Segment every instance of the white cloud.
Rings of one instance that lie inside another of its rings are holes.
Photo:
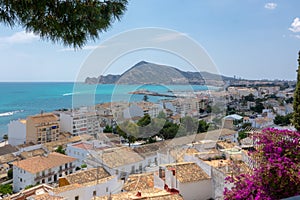
[[[8,44],[13,44],[28,43],[32,42],[37,39],[39,38],[39,37],[35,35],[32,32],[28,33],[24,32],[26,31],[23,31],[15,33],[13,35],[5,37],[0,37],[0,40],[3,45],[3,43]]]
[[[291,31],[295,33],[296,33],[300,32],[300,19],[297,17],[296,17],[291,25],[292,26],[288,29]]]
[[[102,48],[106,47],[102,45],[101,46],[89,45],[87,46],[85,46],[80,49],[75,49],[70,47],[61,49],[58,51],[61,52],[73,51],[82,50],[93,50],[97,48]]]
[[[268,3],[266,3],[264,7],[267,9],[272,10],[276,9],[277,5],[276,3],[270,2]]]

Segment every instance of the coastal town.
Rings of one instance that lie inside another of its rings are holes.
[[[158,102],[150,102],[147,95],[142,92],[143,100],[139,102],[114,102],[98,104],[94,106],[69,109],[62,109],[46,113],[42,112],[24,119],[13,120],[8,125],[8,133],[0,148],[0,177],[2,191],[1,198],[13,200],[72,199],[76,200],[129,199],[204,199],[224,199],[224,188],[231,188],[232,184],[225,181],[226,177],[234,177],[239,175],[252,173],[257,161],[250,153],[256,149],[255,135],[260,133],[262,129],[271,128],[295,130],[290,121],[293,110],[292,102],[295,89],[295,82],[276,81],[265,83],[260,80],[260,84],[240,81],[238,86],[234,82],[223,90],[212,90],[181,93],[178,97],[165,99]]]

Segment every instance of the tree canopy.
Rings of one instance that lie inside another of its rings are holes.
[[[296,88],[294,94],[293,109],[294,107],[293,122],[293,123],[295,127],[299,132],[300,128],[300,70],[300,50],[299,53],[298,62],[297,77],[297,81]]]
[[[12,27],[19,25],[23,27],[27,31],[39,35],[42,39],[46,39],[55,42],[61,42],[66,46],[71,46],[75,48],[81,48],[90,39],[94,40],[98,38],[100,33],[107,30],[115,20],[119,20],[126,10],[127,0],[80,0],[32,0],[10,1],[0,0],[0,22]]]

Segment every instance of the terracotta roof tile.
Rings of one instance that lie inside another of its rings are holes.
[[[142,190],[152,188],[154,187],[154,177],[153,173],[146,173],[142,174],[138,174],[130,175],[122,188],[126,191],[131,191]]]
[[[68,163],[72,162],[76,160],[76,158],[75,158],[61,154],[54,152],[55,153],[51,153],[47,156],[37,156],[29,158],[24,160],[12,162],[14,163],[12,164],[31,173],[35,173],[39,172]]]
[[[182,163],[177,163],[166,165],[167,169],[170,170],[175,169],[176,177],[178,181],[182,183],[195,182],[202,180],[210,179],[210,177],[195,163],[188,162],[184,162]]]
[[[102,158],[105,164],[110,167],[113,168],[126,165],[129,164],[138,162],[143,161],[143,158],[138,154],[128,147],[120,147],[118,148],[113,148],[106,150],[103,151],[103,155],[101,155]]]
[[[183,198],[178,194],[172,194],[164,190],[162,190],[155,188],[151,188],[153,189],[147,189],[139,191],[135,191],[119,193],[118,194],[114,194],[110,196],[95,197],[95,199],[93,197],[93,200],[121,200],[127,199],[128,200],[141,199],[160,200],[183,200]],[[137,195],[138,192],[140,192],[141,196],[140,197],[138,196]]]
[[[94,168],[86,170],[85,170],[71,174],[68,175],[64,177],[69,183],[70,184],[78,183],[80,184],[90,182],[96,180],[97,178],[100,179],[105,178],[110,176],[110,175],[104,168],[100,167],[97,169],[98,168]]]

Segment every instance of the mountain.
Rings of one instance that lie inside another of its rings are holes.
[[[97,78],[93,78],[87,77],[84,83],[91,84],[144,84],[163,84],[167,85],[182,84],[214,85],[218,86],[220,85],[224,85],[224,81],[230,80],[234,79],[232,78],[218,75],[207,72],[185,72],[173,67],[151,63],[145,61],[141,61],[122,74],[120,75],[112,75],[100,76]]]

